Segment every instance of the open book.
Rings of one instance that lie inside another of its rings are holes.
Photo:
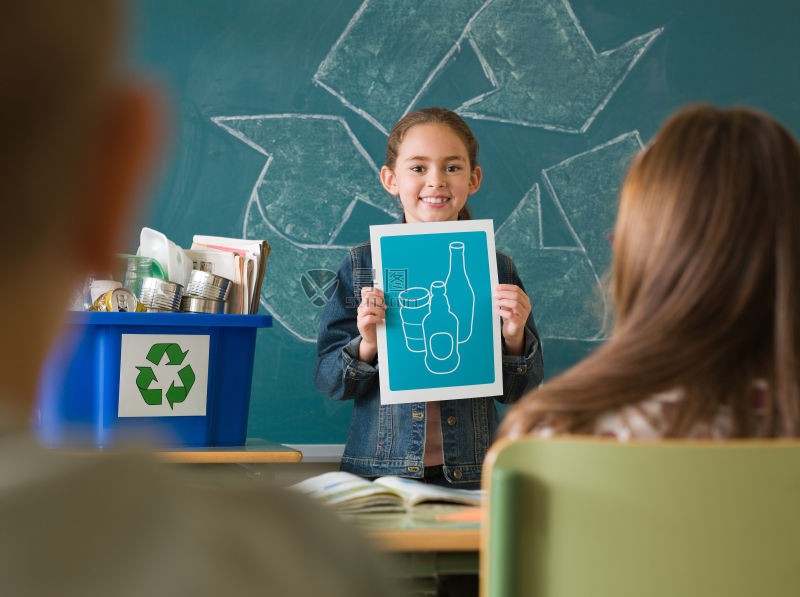
[[[343,512],[387,512],[408,510],[418,504],[426,502],[443,502],[479,506],[481,503],[482,491],[450,488],[427,484],[413,479],[391,476],[380,477],[372,481],[347,472],[329,472],[312,477],[291,487],[314,498]]]
[[[193,262],[195,269],[201,269],[229,279],[234,283],[231,297],[229,299],[229,313],[253,314],[258,312],[260,295],[267,260],[270,250],[270,244],[265,240],[253,240],[201,235],[194,235],[191,249],[186,252]]]

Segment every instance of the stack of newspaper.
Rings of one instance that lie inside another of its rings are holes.
[[[202,235],[194,235],[191,249],[185,251],[193,263],[193,269],[203,270],[231,280],[233,285],[229,302],[228,313],[239,314],[256,314],[259,308],[259,299],[265,271],[266,263],[270,250],[270,244],[265,240],[251,240]]]

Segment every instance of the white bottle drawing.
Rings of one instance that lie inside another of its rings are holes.
[[[452,313],[457,317],[459,324],[459,330],[458,343],[466,343],[472,335],[474,315],[475,294],[466,272],[465,253],[465,246],[463,242],[457,241],[449,243],[450,257],[450,267],[445,282],[446,293]]]
[[[458,337],[459,321],[451,311],[445,291],[445,284],[441,281],[434,281],[430,288],[430,312],[423,318],[422,325],[426,348],[425,361],[426,368],[433,374],[447,374],[456,370],[460,362],[460,357],[458,349]]]
[[[423,319],[429,312],[430,295],[428,289],[423,287],[411,287],[399,293],[398,298],[403,332],[407,349],[412,352],[425,352],[425,341],[422,327]]]

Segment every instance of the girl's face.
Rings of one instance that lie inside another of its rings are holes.
[[[388,192],[399,197],[408,223],[449,221],[458,220],[458,214],[466,203],[468,196],[476,192],[480,186],[482,174],[479,166],[471,170],[466,146],[459,136],[446,125],[437,123],[415,125],[407,130],[398,150],[394,170],[384,166],[381,171],[381,182]]]

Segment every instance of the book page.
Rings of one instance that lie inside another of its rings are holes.
[[[240,286],[241,297],[238,302],[242,308],[236,312],[248,314],[254,314],[258,312],[261,291],[267,259],[271,248],[267,240],[252,240],[203,235],[193,235],[192,249],[209,249],[239,254],[243,261],[239,269],[240,277],[236,281]]]
[[[232,293],[231,300],[233,307],[230,313],[245,314],[246,312],[246,300],[245,283],[243,275],[244,263],[244,257],[239,253],[233,253],[236,273],[234,279],[236,292]]]
[[[473,505],[480,505],[482,500],[482,490],[472,490],[451,488],[429,484],[413,479],[391,476],[385,476],[377,479],[372,484],[380,485],[393,491],[402,497],[406,506],[410,507],[423,502],[443,502]]]
[[[254,265],[255,259],[251,254],[243,255],[242,287],[243,295],[243,308],[242,313],[247,314],[253,313],[252,309],[252,305],[253,295],[252,297],[253,286],[255,282],[254,273]]]
[[[235,267],[233,254],[214,249],[202,248],[185,249],[186,256],[193,262],[193,269],[204,271],[218,275],[234,281],[236,265]]]
[[[252,289],[251,314],[257,314],[259,309],[261,289],[263,285],[267,260],[271,251],[271,247],[267,240],[262,240],[261,242],[259,258],[255,265],[255,282]]]
[[[401,498],[390,489],[353,474],[345,472],[337,471],[314,476],[290,487],[293,489],[305,493],[324,504],[334,507],[338,510],[344,512],[385,511],[400,511],[404,510]]]

